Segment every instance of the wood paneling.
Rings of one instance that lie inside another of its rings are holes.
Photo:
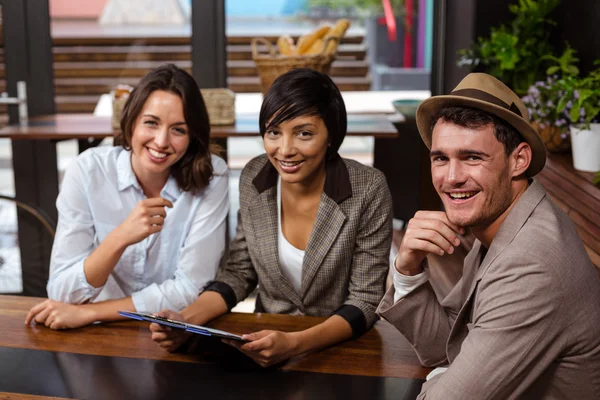
[[[190,38],[182,36],[141,38],[137,37],[103,37],[91,35],[87,37],[53,37],[54,85],[56,108],[58,113],[92,113],[100,95],[108,92],[119,83],[135,86],[144,75],[154,68],[168,62],[174,63],[190,72],[192,68]],[[344,38],[339,48],[337,60],[332,64],[330,75],[342,91],[362,91],[370,89],[371,82],[365,44],[361,35],[352,35]],[[250,43],[252,38],[248,36],[229,36],[227,43],[227,85],[235,92],[261,92],[260,84],[257,71],[253,61]],[[0,47],[0,90],[5,90],[5,72],[3,64],[4,54]],[[277,38],[270,36],[266,38],[274,44]],[[5,113],[6,107],[0,105],[0,113]],[[262,45],[261,50],[266,52],[266,48]]]
[[[571,154],[549,154],[546,166],[536,178],[544,185],[548,194],[555,204],[571,217],[584,243],[591,260],[596,267],[600,268],[600,188],[592,184],[593,174],[585,172],[577,171],[573,168]]]

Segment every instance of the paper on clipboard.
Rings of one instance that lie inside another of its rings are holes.
[[[191,333],[239,341],[247,342],[248,341],[241,338],[243,337],[228,332],[207,327],[190,324],[180,321],[173,320],[147,313],[126,311],[118,311],[119,315],[129,318],[156,323],[178,329],[183,329]]]

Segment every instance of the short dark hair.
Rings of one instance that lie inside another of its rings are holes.
[[[328,131],[330,146],[328,150],[328,158],[335,156],[345,137],[347,130],[347,116],[344,101],[338,88],[329,76],[311,69],[303,68],[289,70],[275,80],[265,96],[259,115],[259,129],[262,137],[269,128],[301,116],[319,116],[323,121]]]
[[[525,142],[523,137],[514,127],[504,120],[490,113],[478,109],[467,107],[448,106],[441,109],[433,118],[433,122],[431,126],[432,133],[436,123],[441,119],[466,128],[475,129],[481,128],[490,124],[494,125],[494,131],[496,139],[504,145],[505,153],[508,157],[520,143]]]
[[[172,64],[166,64],[153,70],[143,77],[128,98],[123,109],[120,123],[121,129],[120,139],[125,149],[130,150],[134,125],[144,105],[149,97],[154,91],[159,90],[170,92],[180,97],[182,101],[185,121],[187,125],[190,142],[187,150],[181,159],[171,167],[171,174],[175,177],[179,187],[185,191],[195,191],[200,190],[207,186],[213,175],[213,169],[211,160],[210,129],[209,119],[206,107],[198,86],[193,77],[184,70]]]

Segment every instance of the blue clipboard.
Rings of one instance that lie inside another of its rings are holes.
[[[183,329],[191,333],[238,341],[247,342],[247,340],[243,339],[240,335],[236,335],[228,332],[207,327],[190,324],[180,321],[173,320],[147,313],[126,311],[118,311],[119,315],[132,319],[146,321],[178,329]]]

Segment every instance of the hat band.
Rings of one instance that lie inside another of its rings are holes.
[[[481,90],[475,89],[462,89],[451,92],[451,95],[459,96],[464,97],[471,98],[491,103],[504,108],[514,113],[520,117],[523,117],[521,112],[514,102],[509,105],[505,102],[499,98],[495,96]]]

